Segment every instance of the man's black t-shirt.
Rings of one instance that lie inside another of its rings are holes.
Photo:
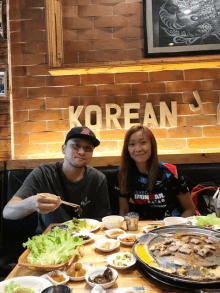
[[[20,189],[16,193],[14,196],[24,199],[37,194],[38,193],[50,193],[61,197],[62,200],[74,203],[82,206],[83,211],[80,218],[90,218],[100,220],[101,218],[110,214],[110,207],[106,177],[100,172],[93,167],[87,166],[84,177],[80,180],[76,182],[72,182],[63,174],[62,167],[63,162],[58,163],[42,164],[31,172],[24,182]],[[73,207],[62,204],[59,208],[53,212],[46,214],[39,214],[40,233],[42,232],[52,223],[61,223],[71,219],[74,217],[78,217]]]

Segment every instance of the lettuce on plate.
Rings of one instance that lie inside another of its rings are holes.
[[[216,225],[220,224],[220,218],[217,217],[215,213],[211,213],[213,214],[210,214],[205,217],[195,216],[196,220],[197,220],[196,225],[196,226],[200,226],[202,227],[207,224],[212,225]]]
[[[19,284],[14,283],[14,281],[11,281],[8,286],[7,284],[6,286],[5,286],[3,291],[0,293],[15,293],[13,292],[19,293],[17,292],[26,293],[35,293],[37,292],[33,289],[29,287],[23,287]]]
[[[83,245],[84,243],[83,239],[82,239],[77,236],[72,236],[70,231],[62,230],[57,226],[52,233],[51,231],[44,235],[35,236],[31,239],[29,238],[27,242],[22,245],[32,250],[28,256],[27,260],[30,264],[49,265],[53,265],[63,263],[67,261],[71,256],[71,255],[75,254],[80,255],[76,249],[78,245]]]
[[[77,230],[77,231],[81,228],[85,226],[86,226],[87,223],[86,220],[80,220],[76,218],[73,218],[73,220],[65,222],[65,223],[63,224],[68,225],[68,230],[73,231],[73,230]]]

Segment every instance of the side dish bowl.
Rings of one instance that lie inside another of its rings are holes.
[[[138,235],[134,234],[127,233],[125,234],[119,235],[117,238],[118,241],[124,245],[129,246],[133,245],[136,240],[138,239]]]
[[[99,275],[103,275],[104,271],[108,268],[106,267],[98,267],[91,270],[85,275],[85,279],[88,284],[92,287],[94,287],[98,284],[96,283],[89,281],[89,279],[90,277],[93,281],[93,277],[94,278]],[[113,280],[111,282],[103,284],[99,284],[103,289],[105,289],[109,288],[114,284],[118,277],[118,273],[115,269],[111,268],[110,268],[112,272],[113,276]]]
[[[58,270],[57,271],[53,271],[46,274],[45,275],[46,278],[54,285],[62,285],[66,284],[69,280],[69,276],[65,273]],[[52,275],[62,275],[65,280],[61,282],[58,282],[54,280],[51,276]]]
[[[95,247],[101,251],[106,252],[110,252],[116,249],[120,246],[120,242],[118,240],[110,239],[101,239],[95,242]]]
[[[116,238],[120,235],[125,234],[125,231],[121,229],[110,229],[112,230],[108,230],[104,231],[106,235],[110,238]]]
[[[116,215],[110,215],[112,216],[107,216],[103,218],[102,217],[102,221],[105,227],[108,229],[121,228],[122,225],[124,220],[124,217]]]
[[[72,264],[71,267],[70,267],[66,270],[66,274],[68,275],[70,280],[75,281],[81,281],[85,279],[85,276],[86,274],[87,273],[94,268],[92,264],[88,262],[77,262],[77,263],[81,263],[82,265],[82,269],[85,269],[86,271],[87,272],[84,275],[80,276],[73,276],[71,275],[71,271],[75,265],[76,263]]]
[[[136,263],[136,259],[134,255],[132,253],[131,258],[130,264],[129,262],[126,266],[119,266],[114,264],[114,260],[117,259],[118,256],[121,256],[125,254],[127,252],[121,252],[119,253],[111,254],[107,259],[107,263],[112,267],[116,269],[126,269],[132,266]]]

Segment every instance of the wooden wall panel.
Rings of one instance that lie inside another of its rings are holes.
[[[11,143],[10,122],[10,111],[9,90],[9,86],[7,91],[8,95],[7,97],[0,97],[0,161],[6,160],[11,158]],[[8,56],[7,37],[7,33],[6,4],[6,0],[4,0],[3,3],[3,17],[4,39],[0,39],[0,71],[5,70],[8,72]],[[7,75],[7,85],[9,84],[8,82],[8,73]]]

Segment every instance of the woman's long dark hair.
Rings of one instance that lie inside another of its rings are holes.
[[[138,173],[138,169],[135,162],[131,157],[128,150],[128,146],[131,135],[136,132],[142,130],[147,136],[150,140],[151,146],[151,155],[148,161],[146,162],[148,170],[148,187],[150,191],[152,190],[154,185],[155,185],[157,180],[158,164],[157,145],[156,140],[153,134],[150,129],[140,124],[131,127],[127,132],[124,139],[124,143],[121,156],[121,167],[119,171],[119,187],[122,194],[127,194],[132,192],[132,188],[131,184],[133,176]]]

